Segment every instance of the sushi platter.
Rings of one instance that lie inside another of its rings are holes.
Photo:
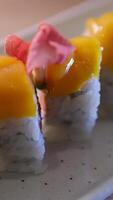
[[[79,5],[68,9],[57,15],[49,18],[45,20],[46,22],[39,25],[39,32],[37,35],[37,25],[28,28],[19,33],[5,39],[5,49],[7,54],[14,57],[4,57],[0,56],[0,63],[2,70],[0,67],[0,80],[3,84],[0,85],[0,89],[1,93],[0,100],[3,104],[0,108],[0,141],[0,200],[91,200],[113,200],[113,118],[111,118],[113,105],[112,101],[113,95],[110,94],[113,83],[112,75],[104,67],[99,80],[100,64],[103,55],[102,66],[107,65],[111,71],[111,62],[106,62],[106,52],[102,55],[103,47],[100,47],[101,37],[98,33],[100,26],[106,26],[106,22],[113,14],[113,0],[87,0]],[[64,79],[57,74],[56,62],[63,72],[64,57],[73,55],[74,61],[72,59],[66,63],[66,74]],[[76,73],[82,73],[85,75],[79,77],[79,81],[73,86],[73,75],[69,80],[70,67],[74,71],[73,62],[79,66],[79,71],[76,67]],[[35,65],[44,67],[47,63],[47,59],[51,61],[50,70],[48,70],[46,75],[43,79],[43,70],[40,68],[33,69]],[[108,115],[103,108],[99,107],[101,86],[100,81],[102,82],[102,104],[108,105]],[[1,42],[0,53],[4,55],[4,38]],[[43,60],[41,60],[41,53],[37,56],[36,52],[39,47],[43,53]],[[36,72],[29,75],[31,81],[27,76],[24,69],[24,63],[27,67],[27,73]],[[42,100],[46,95],[46,105],[49,107],[47,112]],[[96,22],[93,18],[101,16],[98,27],[98,19]],[[33,89],[31,82],[35,82],[35,87],[38,86],[36,90]],[[49,31],[52,42],[46,37]],[[43,51],[42,44],[44,44],[48,52]],[[49,93],[44,93],[40,92],[42,88]],[[11,41],[15,42],[15,46],[11,46]],[[112,12],[112,14],[102,15],[108,12]],[[75,38],[69,41],[65,38]],[[81,69],[87,65],[84,72]],[[52,71],[52,64],[54,65],[54,71]],[[17,47],[16,54],[13,50]],[[18,73],[22,77],[21,82]],[[84,24],[89,20],[86,27]],[[54,75],[50,81],[51,74]],[[43,130],[44,137],[41,135]],[[56,75],[53,74],[56,69]],[[52,56],[47,53],[51,52]],[[105,30],[109,30],[110,26]],[[8,94],[8,99],[5,95]],[[40,103],[40,108],[37,109]],[[20,51],[22,47],[24,50]],[[58,32],[62,33],[61,36]],[[62,35],[65,35],[64,39]],[[11,87],[15,85],[15,88]]]

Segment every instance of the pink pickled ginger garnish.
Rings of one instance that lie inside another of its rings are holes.
[[[57,31],[54,27],[49,24],[45,23],[40,24],[40,25],[37,33],[31,42],[32,43],[29,43],[23,40],[17,36],[16,35],[12,35],[8,36],[5,40],[5,50],[8,55],[16,57],[25,63],[27,72],[29,75],[32,71],[32,70],[36,69],[42,74],[43,72],[43,78],[44,76],[44,71],[46,67],[50,64],[60,64],[64,63],[64,62],[68,56],[70,56],[75,49],[75,47],[71,45],[71,43],[65,38],[60,34]]]
[[[11,56],[15,57],[19,59],[25,63],[26,63],[27,56],[29,47],[29,43],[27,42],[26,42],[20,38],[15,35],[9,35],[9,36],[5,38],[5,43],[4,47],[7,54]]]
[[[45,69],[49,64],[60,64],[64,63],[64,62],[68,56],[70,56],[75,49],[75,47],[70,44],[70,42],[57,32],[57,31],[54,27],[49,24],[45,23],[40,24],[40,25],[37,33],[33,39],[30,45],[27,58],[27,72],[29,75],[32,71],[33,70],[37,68],[41,68]]]

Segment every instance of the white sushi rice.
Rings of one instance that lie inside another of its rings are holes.
[[[42,161],[44,156],[45,150],[44,144],[44,140],[39,127],[40,119],[37,115],[35,117],[19,119],[14,119],[0,120],[0,171],[20,172],[24,173],[25,172],[29,172],[40,173],[41,171],[42,165]]]
[[[92,78],[92,79],[86,82],[86,83],[80,91],[64,97],[52,98],[47,97],[47,109],[48,107],[47,113],[43,118],[43,131],[45,136],[47,140],[52,141],[57,141],[66,139],[70,138],[73,140],[80,140],[88,138],[96,122],[96,121],[98,114],[98,107],[100,103],[100,85],[99,80],[95,79],[97,78]]]
[[[101,83],[102,87],[101,92],[101,107],[105,114],[106,115],[113,118],[113,70],[108,69],[106,68],[107,69],[102,69],[101,74]]]

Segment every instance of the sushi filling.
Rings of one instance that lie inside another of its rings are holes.
[[[113,91],[112,93],[113,89],[113,70],[107,69],[108,68],[104,69],[106,68],[102,69],[101,78],[101,84],[102,82],[101,90],[101,104],[102,112],[103,110],[105,116],[113,117]]]

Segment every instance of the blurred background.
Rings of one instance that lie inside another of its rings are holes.
[[[45,19],[72,6],[75,6],[85,0],[17,0],[0,0],[0,37],[2,37],[8,34],[20,31],[25,28],[37,23],[41,20]]]

